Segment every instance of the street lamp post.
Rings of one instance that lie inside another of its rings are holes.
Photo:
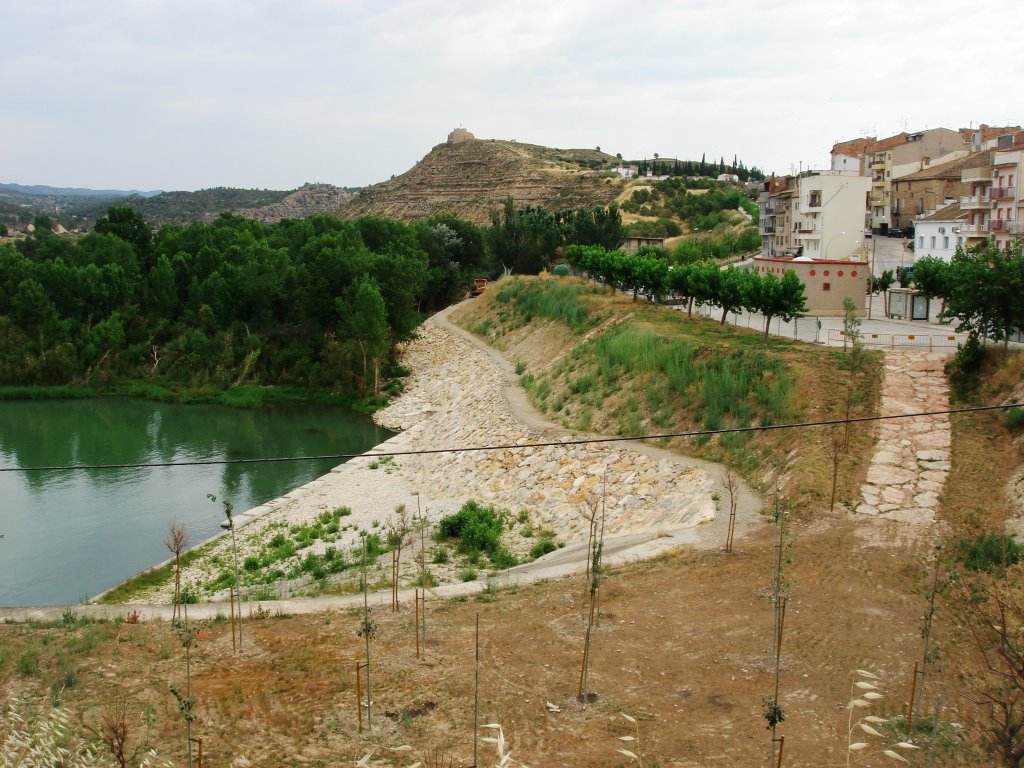
[[[832,243],[837,239],[847,234],[843,231],[834,236],[828,240],[824,253],[824,259],[828,260],[828,255],[829,249]]]

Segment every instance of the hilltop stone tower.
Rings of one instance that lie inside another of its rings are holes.
[[[458,127],[448,134],[447,143],[449,146],[453,146],[475,140],[475,136],[470,132],[464,128]]]

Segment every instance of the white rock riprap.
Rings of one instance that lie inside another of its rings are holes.
[[[878,438],[865,483],[861,488],[863,502],[856,507],[857,512],[903,522],[928,523],[934,521],[939,501],[950,467],[950,421],[947,414],[909,419],[897,419],[879,422]],[[881,415],[895,415],[946,410],[949,406],[949,395],[943,368],[949,356],[941,353],[899,352],[886,352]]]
[[[259,507],[236,516],[239,561],[260,553],[274,534],[290,526],[312,523],[317,516],[343,506],[349,508],[337,540],[317,542],[301,553],[322,554],[329,545],[344,553],[358,547],[363,530],[383,534],[398,505],[404,505],[414,514],[420,509],[432,523],[456,510],[470,499],[518,512],[526,509],[533,525],[552,529],[565,542],[581,541],[589,527],[580,510],[582,502],[597,500],[606,481],[606,535],[670,532],[714,519],[714,485],[707,473],[664,451],[639,452],[622,444],[553,445],[520,449],[509,448],[407,455],[412,452],[451,447],[515,446],[568,439],[544,434],[516,419],[506,395],[503,371],[489,355],[431,319],[403,351],[404,362],[413,372],[401,397],[374,416],[381,425],[401,432],[365,455],[338,466],[328,474]],[[183,569],[183,585],[200,591],[234,562],[229,537],[222,536],[195,562]],[[134,598],[139,603],[169,603],[174,585],[164,584]],[[372,454],[396,454],[393,459],[374,458]],[[215,597],[226,599],[226,590]]]
[[[397,457],[404,480],[434,498],[470,498],[517,511],[527,509],[535,523],[555,530],[562,537],[575,537],[588,529],[579,507],[589,497],[599,496],[606,482],[606,533],[612,535],[674,529],[706,522],[714,516],[713,483],[705,472],[663,455],[655,458],[622,445],[593,443],[584,445],[554,445],[526,448],[506,448]],[[422,448],[512,446],[555,441],[515,419],[505,394],[503,373],[489,356],[460,337],[429,321],[404,352],[404,363],[415,372],[400,400],[377,414],[378,424],[403,431],[411,446]]]

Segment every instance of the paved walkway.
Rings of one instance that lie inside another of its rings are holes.
[[[856,507],[856,512],[903,522],[922,524],[934,521],[940,495],[950,469],[950,420],[948,414],[908,420],[900,419],[878,422],[878,438],[865,483],[861,488],[862,503]],[[949,356],[945,354],[896,351],[885,353],[885,368],[880,416],[949,409],[949,399],[943,367]]]

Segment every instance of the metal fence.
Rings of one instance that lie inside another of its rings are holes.
[[[955,347],[961,342],[957,335],[909,334],[860,333],[860,342],[864,345],[891,349],[908,347],[925,350],[941,349]],[[845,331],[832,329],[828,333],[829,342],[841,343],[845,342]]]

